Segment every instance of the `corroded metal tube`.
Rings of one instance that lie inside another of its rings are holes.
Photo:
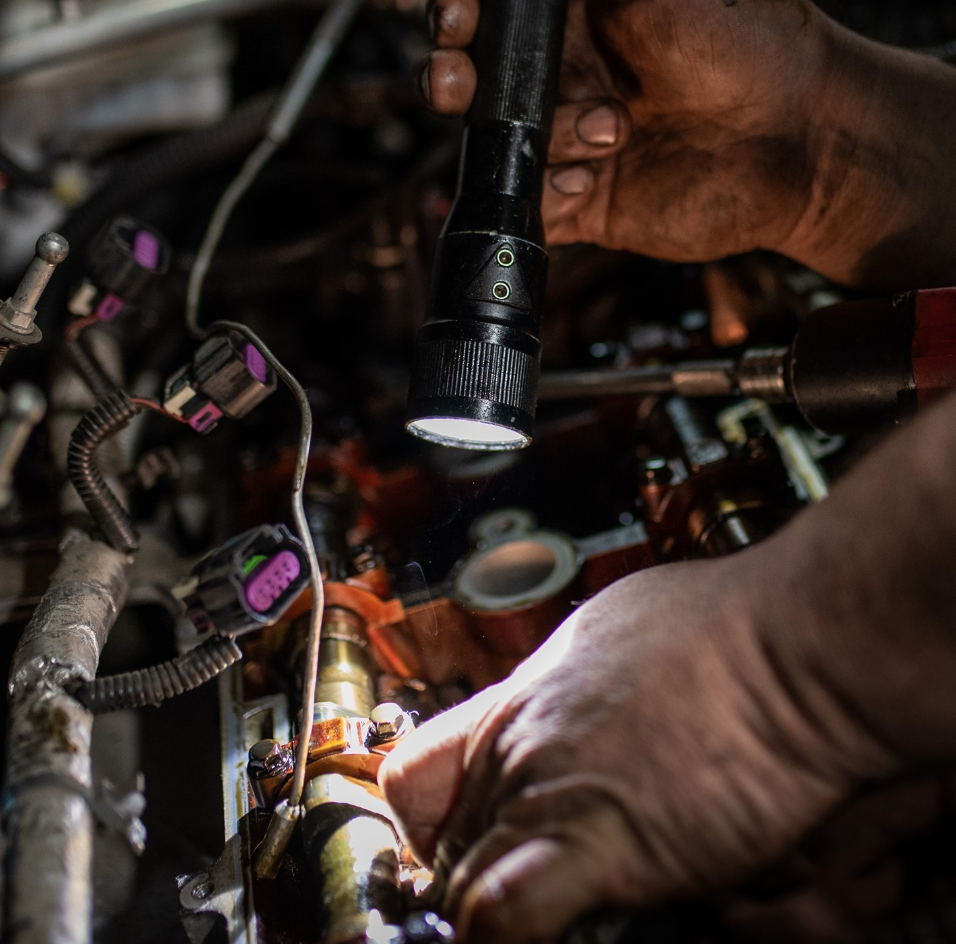
[[[12,944],[86,944],[92,940],[92,901],[91,878],[93,821],[89,804],[91,785],[90,745],[93,716],[65,691],[78,680],[90,680],[95,676],[99,655],[125,599],[130,581],[132,558],[76,530],[68,533],[61,548],[61,561],[15,652],[9,683],[10,727],[7,752],[8,838],[6,888],[8,926],[6,940]]]
[[[399,844],[393,829],[383,818],[353,807],[329,805],[307,813],[306,842],[314,874],[319,886],[323,924],[322,940],[328,944],[344,944],[355,941],[364,941],[366,933],[376,920],[373,913],[385,923],[397,921],[402,913],[399,877]]]

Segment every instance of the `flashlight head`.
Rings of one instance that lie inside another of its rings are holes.
[[[428,441],[474,450],[514,450],[530,444],[535,414],[541,352],[539,328],[547,274],[547,256],[540,213],[541,171],[548,139],[531,125],[494,121],[472,123],[466,130],[458,195],[438,243],[426,322],[420,332],[410,387],[406,427],[413,434]]]
[[[427,324],[419,335],[415,371],[412,381],[406,428],[420,438],[443,445],[476,450],[509,450],[523,448],[530,443],[534,419],[540,358],[540,345],[536,338],[506,325],[476,320],[457,320]]]

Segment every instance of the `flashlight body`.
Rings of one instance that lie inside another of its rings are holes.
[[[517,433],[508,444],[457,443],[470,448],[517,448],[530,442],[536,404],[541,351],[539,330],[548,263],[540,205],[558,82],[567,0],[483,0],[473,54],[478,76],[476,95],[466,123],[456,198],[439,240],[426,319],[419,338],[409,398],[408,429],[430,439],[415,424],[425,418],[445,418],[476,421]]]

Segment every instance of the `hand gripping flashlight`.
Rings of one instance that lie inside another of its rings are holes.
[[[418,437],[446,445],[479,450],[519,449],[530,443],[536,406],[540,359],[539,327],[548,263],[540,210],[543,181],[553,117],[568,0],[482,0],[480,20],[473,52],[479,82],[465,130],[456,199],[439,241],[426,321],[420,332],[410,390],[406,428]]]

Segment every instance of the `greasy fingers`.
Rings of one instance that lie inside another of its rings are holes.
[[[450,116],[460,116],[466,113],[470,105],[476,89],[477,77],[473,62],[465,52],[455,49],[440,49],[431,53],[424,61],[420,75],[420,89],[427,104],[439,114]]]
[[[586,195],[594,188],[595,176],[593,171],[587,164],[576,164],[567,166],[561,166],[553,169],[548,176],[551,188],[558,194],[565,197],[578,197]]]
[[[613,887],[621,881],[610,872],[616,861],[601,847],[614,839],[590,816],[548,833],[516,843],[484,868],[462,894],[456,914],[456,927],[466,944],[488,944],[506,941],[510,944],[540,944],[556,940],[581,917],[595,910],[622,901],[621,889]]]
[[[552,135],[549,151],[549,160],[553,165],[602,159],[619,152],[627,145],[630,137],[630,118],[625,108],[618,102],[611,100],[592,100],[562,105],[556,109]]]
[[[396,747],[386,759],[379,773],[379,783],[387,800],[398,816],[405,838],[421,861],[430,863],[434,854],[438,830],[444,825],[459,794],[468,739],[476,724],[498,698],[496,685],[429,721]]]
[[[479,10],[478,0],[430,0],[428,7],[428,20],[432,38],[439,47],[463,49],[471,44],[474,38],[478,22]]]
[[[550,245],[561,245],[579,242],[601,242],[607,220],[602,208],[607,200],[599,183],[608,166],[597,162],[593,164],[578,164],[560,165],[547,169],[542,202],[542,214],[547,240]]]

